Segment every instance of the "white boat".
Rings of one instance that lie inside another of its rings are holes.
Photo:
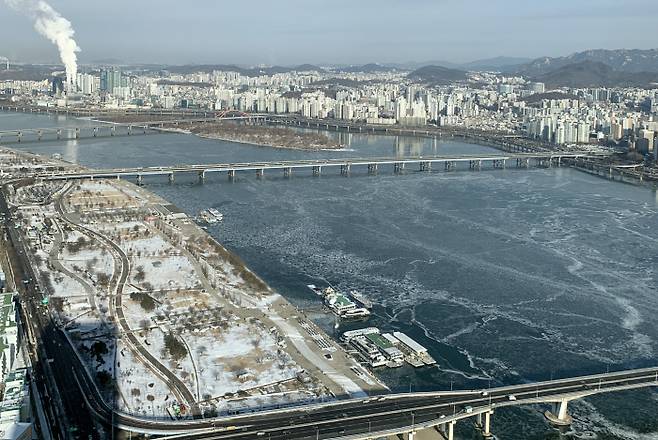
[[[350,291],[350,296],[363,306],[364,308],[368,309],[372,309],[373,305],[372,302],[361,293],[355,290],[351,290],[353,291]]]
[[[306,286],[317,294],[317,295],[322,296],[324,295],[323,290],[324,289],[320,288],[313,284],[310,284]]]
[[[212,215],[206,210],[202,210],[197,217],[197,220],[205,223],[210,224],[217,223],[217,218]]]
[[[348,318],[346,319],[355,318],[363,318],[367,317],[371,314],[369,310],[365,308],[352,308],[354,309],[346,310],[339,315],[343,318]]]
[[[223,215],[221,212],[214,208],[209,208],[207,211],[208,213],[218,221],[222,221],[223,219]]]

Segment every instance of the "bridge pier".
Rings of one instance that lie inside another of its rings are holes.
[[[110,130],[110,136],[115,136],[116,128],[115,126],[112,126]]]
[[[403,163],[395,163],[394,166],[394,172],[396,173],[398,173],[402,172],[405,168],[405,164]]]
[[[143,176],[140,174],[138,174],[136,180],[137,180],[137,184],[138,186],[142,186],[143,184]]]
[[[17,142],[20,143],[22,138],[22,132],[19,131],[17,134]]]
[[[568,413],[568,399],[564,399],[556,403],[557,411],[554,413],[550,411],[546,411],[544,414],[546,418],[552,425],[557,426],[568,426],[572,424],[572,417]]]
[[[94,127],[93,130],[93,136],[94,138],[97,137],[98,128],[96,127]]]
[[[234,170],[228,170],[227,176],[228,174],[228,179],[232,181],[233,180],[234,180],[236,175],[236,171]]]
[[[445,430],[444,435],[447,440],[454,440],[454,426],[457,422],[453,420],[453,421],[448,422],[445,424]]]
[[[261,168],[256,171],[256,175],[258,179],[262,179],[264,175],[264,169]]]
[[[61,138],[61,129],[57,129],[56,133],[57,137],[57,140],[60,140]]]
[[[455,163],[451,161],[447,161],[444,163],[444,167],[445,171],[449,171],[454,169],[455,167]]]
[[[482,434],[483,438],[488,439],[492,437],[494,437],[493,436],[490,429],[491,425],[491,416],[493,415],[493,411],[489,411],[485,413],[485,417],[484,424],[482,428]]]
[[[75,139],[79,139],[80,137],[80,128],[76,128],[75,131]]]
[[[378,169],[378,165],[376,164],[368,164],[368,174],[376,174]]]
[[[420,162],[419,166],[419,170],[422,172],[423,171],[431,171],[431,162]]]
[[[341,165],[341,175],[346,176],[347,176],[350,174],[351,166],[350,164],[344,164],[346,165]]]
[[[284,173],[284,177],[287,178],[291,177],[292,173],[292,168],[288,167],[287,167],[283,169]]]
[[[171,184],[175,182],[175,176],[173,172],[168,175],[168,182]]]
[[[38,137],[37,138],[38,141],[41,141],[42,139],[42,130],[39,130],[37,134]]]
[[[312,169],[313,176],[320,176],[321,172],[321,166],[313,166]]]

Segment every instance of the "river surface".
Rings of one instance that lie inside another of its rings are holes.
[[[274,288],[304,310],[332,335],[368,324],[386,331],[402,330],[427,347],[440,364],[437,368],[381,370],[377,374],[395,391],[482,387],[657,364],[658,343],[658,200],[655,190],[609,181],[570,169],[519,169],[421,173],[411,169],[398,176],[385,168],[372,177],[357,168],[348,178],[328,169],[319,179],[302,172],[287,179],[275,171],[260,180],[251,174],[241,174],[232,183],[223,175],[210,174],[202,185],[194,176],[177,176],[174,185],[161,178],[145,179],[147,187],[192,215],[213,206],[225,214],[224,221],[209,228],[211,234],[239,255]],[[59,153],[64,159],[92,167],[143,166],[304,158],[498,153],[489,147],[446,141],[337,133],[346,151],[301,152],[268,148],[170,134],[7,145],[13,148],[49,155]],[[658,430],[655,420],[656,395],[650,390],[575,401],[571,407],[576,431],[593,430],[602,438],[658,438],[638,433]],[[338,323],[322,309],[320,299],[305,286],[310,283],[360,290],[375,303],[374,316],[366,323]],[[544,421],[539,407],[497,411],[493,430],[502,439],[546,439],[557,435]],[[89,124],[71,119],[0,112],[0,129]],[[463,426],[458,430],[464,438],[474,438],[471,427]],[[653,412],[629,415],[649,404]]]

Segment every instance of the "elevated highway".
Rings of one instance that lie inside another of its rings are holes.
[[[453,440],[454,424],[462,420],[472,419],[486,437],[491,436],[492,415],[499,408],[524,405],[548,404],[554,407],[544,414],[553,425],[568,425],[572,422],[568,412],[568,405],[571,401],[602,393],[658,386],[658,368],[641,369],[479,390],[474,390],[395,394],[331,402],[227,417],[181,421],[154,420],[115,412],[112,419],[115,426],[134,432],[150,433],[162,435],[167,432],[172,433],[166,438],[195,439],[339,439],[362,440],[397,434],[408,434],[411,439],[418,430],[435,429],[445,433],[447,440]],[[92,408],[97,417],[109,417],[108,412]]]

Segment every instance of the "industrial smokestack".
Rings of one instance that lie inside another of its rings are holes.
[[[74,31],[69,21],[63,17],[48,4],[42,0],[4,0],[8,5],[33,20],[35,29],[57,46],[61,60],[65,66],[66,70],[66,88],[70,90],[74,86],[77,79],[77,57],[76,52],[81,51],[74,39]]]

